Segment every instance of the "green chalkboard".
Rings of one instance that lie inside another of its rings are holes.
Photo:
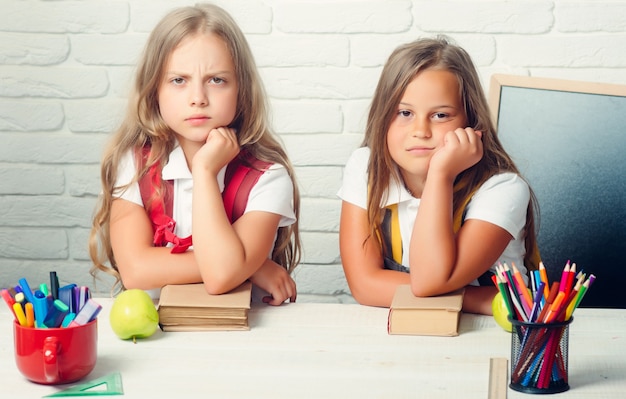
[[[624,257],[626,246],[626,86],[509,75],[494,75],[491,81],[489,97],[493,118],[496,123],[499,138],[531,185],[539,201],[540,217],[538,240],[543,262],[548,269],[551,281],[560,281],[560,273],[568,260],[577,264],[577,270],[595,274],[597,278],[580,306],[626,308],[626,295],[622,294],[626,281],[626,264]]]

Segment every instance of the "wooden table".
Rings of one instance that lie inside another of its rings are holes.
[[[397,336],[386,333],[387,309],[350,304],[327,304],[297,303],[276,307],[262,305],[252,308],[250,314],[251,331],[209,332],[157,332],[150,338],[134,343],[118,339],[111,330],[108,320],[112,299],[95,298],[104,307],[99,316],[98,363],[93,371],[81,384],[118,371],[122,376],[124,397],[131,398],[317,398],[440,398],[487,399],[489,386],[489,366],[491,358],[510,358],[510,335],[497,326],[491,317],[462,314],[459,335],[455,337]],[[570,391],[556,394],[556,398],[626,398],[626,310],[606,309],[578,309],[570,329],[569,356]],[[0,396],[21,399],[42,397],[75,385],[49,386],[30,383],[15,368],[12,331],[12,316],[7,306],[2,306],[0,312]],[[533,396],[509,389],[507,398],[527,398]]]

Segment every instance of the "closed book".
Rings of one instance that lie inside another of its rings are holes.
[[[389,310],[387,327],[389,334],[410,335],[453,336],[458,335],[459,322],[463,298],[464,288],[444,295],[428,297],[417,297],[413,294],[409,285],[399,285],[396,291]]]
[[[247,281],[240,286],[227,293],[216,295],[207,294],[203,283],[175,285],[167,285],[162,288],[158,305],[159,323],[163,331],[239,330],[249,330],[248,317],[251,300],[251,283]]]

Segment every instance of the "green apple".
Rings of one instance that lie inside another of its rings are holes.
[[[159,316],[152,299],[146,291],[139,289],[128,289],[119,294],[115,299],[110,312],[109,318],[111,327],[115,334],[121,339],[125,340],[132,339],[135,343],[137,338],[146,338],[154,334],[158,326],[159,320]]]
[[[509,313],[503,298],[499,291],[494,298],[492,302],[492,308],[493,316],[497,324],[501,327],[508,332],[512,332],[512,324],[508,319]]]

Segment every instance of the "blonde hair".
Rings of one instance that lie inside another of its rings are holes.
[[[134,89],[130,97],[125,118],[113,136],[103,155],[101,170],[102,193],[93,220],[89,243],[89,250],[93,265],[90,272],[94,277],[101,271],[112,275],[116,280],[114,287],[121,283],[109,237],[109,221],[114,192],[125,187],[115,187],[121,158],[129,150],[137,151],[147,145],[151,147],[150,154],[142,170],[138,170],[133,183],[137,182],[153,164],[158,163],[163,167],[176,143],[174,132],[169,128],[160,115],[157,95],[160,82],[169,56],[182,40],[191,35],[212,33],[223,39],[230,51],[236,71],[238,84],[237,112],[229,127],[236,129],[240,146],[259,159],[281,164],[286,168],[293,183],[293,200],[296,222],[290,226],[278,228],[272,259],[291,272],[300,263],[301,249],[298,224],[300,205],[300,197],[293,167],[280,143],[270,129],[266,94],[247,40],[236,23],[226,11],[211,3],[174,9],[162,19],[150,34],[136,71]]]
[[[386,141],[387,132],[406,88],[416,75],[427,69],[436,69],[449,71],[457,77],[460,90],[459,95],[464,106],[468,125],[482,132],[482,138],[484,155],[478,163],[460,173],[456,178],[454,185],[453,206],[454,220],[460,220],[465,205],[476,189],[492,176],[502,172],[513,172],[519,175],[519,171],[497,137],[495,127],[491,119],[487,102],[475,67],[468,53],[445,36],[438,36],[434,38],[424,38],[400,46],[393,51],[384,67],[372,100],[369,112],[365,135],[362,145],[370,148],[371,154],[368,169],[368,181],[370,192],[368,199],[368,218],[371,229],[370,236],[380,237],[381,219],[380,203],[384,203],[386,190],[392,180],[403,181],[389,152]],[[538,266],[538,254],[535,225],[535,214],[538,210],[537,201],[531,189],[531,199],[528,205],[525,228],[525,263],[529,270],[535,270]]]

